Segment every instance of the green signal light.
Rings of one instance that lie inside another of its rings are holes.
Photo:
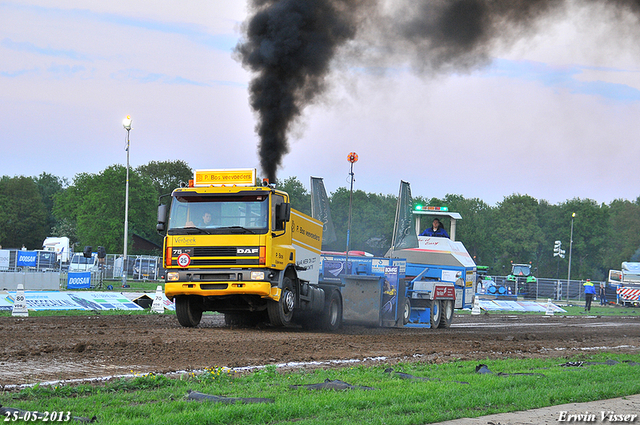
[[[428,206],[417,205],[413,208],[418,211],[443,211],[447,212],[448,211],[448,207],[444,206],[440,207]]]

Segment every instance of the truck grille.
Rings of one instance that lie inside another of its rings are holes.
[[[256,259],[196,259],[191,260],[191,265],[196,266],[222,266],[229,265],[233,266],[250,265],[258,265],[259,261],[256,257]]]
[[[256,247],[246,247],[226,246],[224,247],[194,247],[190,253],[191,258],[189,267],[231,267],[258,266],[260,262],[258,254],[237,253],[243,249],[247,251]],[[171,262],[172,266],[177,266],[177,257],[173,257]],[[178,246],[173,249],[180,249]]]
[[[237,255],[235,247],[195,247],[194,250],[194,257],[212,257],[217,256],[226,257],[235,256]]]

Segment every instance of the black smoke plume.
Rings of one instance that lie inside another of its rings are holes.
[[[562,17],[570,4],[582,7],[605,6],[619,16],[628,13],[640,16],[640,0],[249,0],[250,17],[244,25],[244,38],[235,48],[240,60],[254,75],[249,88],[251,105],[258,117],[256,131],[260,139],[259,151],[262,170],[273,182],[283,157],[288,151],[288,134],[306,106],[311,105],[326,88],[333,59],[338,59],[362,66],[375,62],[376,66],[401,66],[408,62],[419,72],[426,75],[466,71],[489,62],[495,48],[507,48],[524,37],[543,32],[545,19]]]
[[[275,181],[277,168],[281,164],[282,156],[288,152],[287,134],[305,107],[314,101],[317,95],[323,92],[330,64],[338,46],[355,36],[357,23],[354,17],[358,2],[351,0],[252,0],[251,5],[253,15],[245,26],[246,38],[236,49],[241,57],[243,65],[256,74],[250,84],[250,102],[259,119],[256,130],[260,138],[259,152],[262,170],[271,181]]]

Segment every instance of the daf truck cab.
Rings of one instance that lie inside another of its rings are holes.
[[[225,321],[230,324],[266,321],[275,326],[285,326],[313,311],[320,312],[324,309],[324,292],[317,286],[322,236],[322,223],[290,208],[289,195],[266,183],[261,186],[256,185],[256,169],[235,169],[231,170],[196,170],[193,181],[187,186],[173,190],[170,211],[166,217],[166,207],[160,206],[158,212],[158,231],[166,231],[163,252],[163,266],[166,270],[165,291],[167,298],[175,301],[177,318],[182,326],[191,327],[198,326],[204,311],[217,311],[225,314]]]

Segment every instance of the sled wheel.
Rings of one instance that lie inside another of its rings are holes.
[[[409,323],[410,318],[411,314],[411,309],[410,300],[406,298],[405,297],[404,305],[402,309],[402,322],[403,326]]]
[[[449,328],[452,322],[454,311],[454,302],[450,300],[444,300],[440,302],[442,306],[441,317],[439,325],[440,328]]]
[[[441,318],[441,304],[439,300],[435,300],[430,302],[430,316],[431,328],[438,328],[440,324]]]

